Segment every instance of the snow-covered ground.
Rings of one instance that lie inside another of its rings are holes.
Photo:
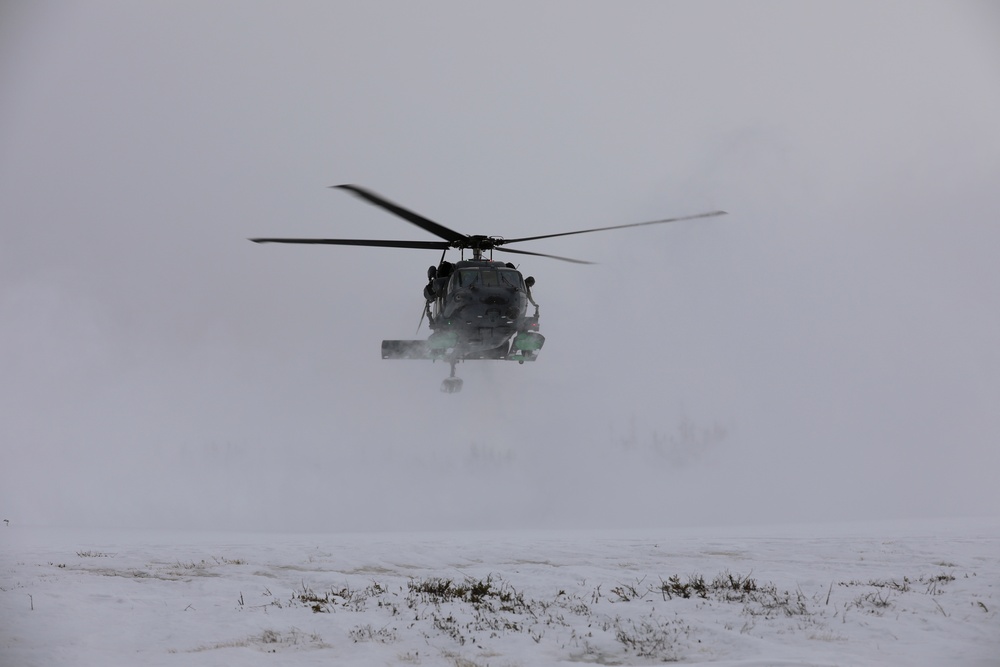
[[[308,535],[79,531],[0,526],[0,663],[6,667],[29,665],[220,665],[271,664],[457,665],[646,664],[667,661],[732,665],[1000,665],[1000,519],[977,519],[897,523],[613,532],[535,532]]]

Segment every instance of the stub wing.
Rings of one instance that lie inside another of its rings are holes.
[[[383,359],[408,359],[429,360],[441,357],[440,353],[433,355],[430,346],[426,340],[382,340],[381,352]]]
[[[506,360],[522,362],[535,360],[539,351],[544,343],[544,337],[536,332],[521,332],[510,342],[496,348],[484,350],[462,350],[454,334],[434,334],[427,340],[382,340],[381,353],[383,359],[436,360]]]

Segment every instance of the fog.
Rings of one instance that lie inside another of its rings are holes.
[[[0,515],[19,524],[323,531],[725,525],[1000,514],[1000,187],[1000,10],[988,2],[668,3],[239,3],[3,3],[0,19]],[[440,253],[416,250],[251,244],[248,236],[303,236],[433,240],[427,233],[329,185],[359,183],[462,233],[520,237],[726,209],[726,217],[538,241],[520,248],[595,261],[594,267],[520,256],[523,274],[534,276],[546,345],[536,364],[465,363],[462,394],[440,393],[447,365],[379,359],[382,338],[412,338],[420,316],[425,272]]]

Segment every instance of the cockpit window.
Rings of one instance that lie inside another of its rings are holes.
[[[469,287],[477,283],[479,278],[479,273],[478,269],[463,269],[457,272],[458,287]]]
[[[510,269],[500,269],[499,272],[502,283],[505,286],[517,288],[522,288],[521,276],[517,271]]]
[[[481,275],[482,285],[486,287],[494,287],[498,285],[498,280],[497,271],[494,269],[487,269],[485,268],[481,270]]]
[[[467,268],[456,271],[451,278],[451,289],[476,287],[505,287],[519,289],[524,289],[523,279],[518,271],[511,269],[479,268]]]

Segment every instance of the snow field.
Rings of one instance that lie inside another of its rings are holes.
[[[105,665],[386,664],[461,665],[650,664],[664,662],[728,665],[1000,665],[1000,520],[971,520],[872,525],[616,532],[539,532],[312,535],[119,532],[92,533],[11,527],[0,531],[0,665]]]

